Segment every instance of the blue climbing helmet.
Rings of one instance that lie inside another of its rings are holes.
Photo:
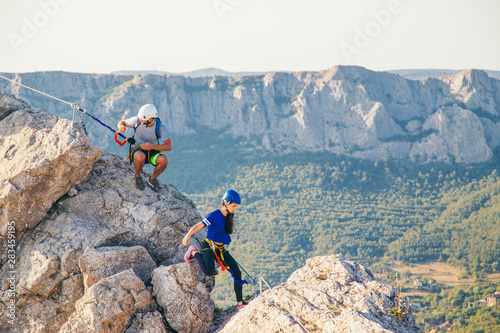
[[[241,203],[241,200],[240,195],[234,190],[230,189],[226,191],[223,197],[223,200],[227,200],[229,202],[239,204]]]

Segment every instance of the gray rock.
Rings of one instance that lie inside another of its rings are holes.
[[[479,163],[489,160],[493,155],[485,136],[485,129],[478,117],[472,112],[454,105],[450,107],[445,107],[438,109],[436,113],[430,116],[423,125],[423,130],[433,130],[434,132],[421,141],[414,144],[410,153],[410,158],[424,162],[437,161],[449,163],[451,162],[462,163]]]
[[[26,109],[30,108],[28,104],[16,98],[15,96],[1,93],[3,94],[0,94],[0,121],[7,117],[8,116],[12,113],[18,110]]]
[[[30,256],[31,264],[31,269],[29,273],[21,276],[19,283],[19,295],[38,295],[46,297],[50,297],[54,293],[61,281],[65,278],[62,274],[58,274],[61,262],[59,257],[55,254],[51,253],[45,253],[38,251],[33,251],[31,258]]]
[[[373,275],[362,266],[343,255],[309,258],[304,267],[294,272],[285,283],[264,292],[235,315],[220,332],[305,332],[300,325],[313,332],[326,332],[330,333],[339,332],[420,332],[411,314],[407,314],[401,321],[391,316],[389,311],[397,306],[395,290],[391,287],[374,280]]]
[[[125,333],[166,333],[168,332],[165,326],[164,320],[161,314],[157,311],[153,312],[143,313],[137,313],[134,318],[131,325],[126,329]]]
[[[132,316],[137,312],[147,312],[153,310],[155,307],[151,294],[139,277],[136,276],[132,270],[128,270],[109,277],[105,278],[94,284],[87,290],[84,296],[75,303],[75,312],[70,316],[65,324],[60,329],[61,333],[91,332],[102,333],[123,332],[131,323]]]
[[[42,194],[48,201],[55,203],[47,213],[44,207],[33,205],[33,214],[46,217],[26,231],[16,245],[16,261],[14,267],[1,263],[0,276],[10,276],[9,271],[15,271],[14,283],[15,299],[10,296],[11,284],[3,278],[0,293],[0,310],[3,314],[11,300],[15,300],[17,329],[26,332],[58,332],[65,323],[66,330],[84,331],[88,329],[103,330],[114,313],[121,319],[114,329],[123,331],[128,327],[147,327],[153,331],[166,329],[163,320],[158,320],[157,303],[149,299],[146,311],[136,296],[146,290],[144,284],[150,281],[152,271],[159,263],[172,264],[183,261],[184,247],[181,240],[190,227],[201,220],[191,201],[179,194],[173,187],[162,184],[162,189],[157,193],[150,190],[140,191],[135,188],[132,167],[122,159],[105,153],[96,163],[94,154],[83,154],[78,149],[85,149],[83,145],[66,157],[62,155],[50,162],[50,168],[59,172],[72,187],[71,195],[64,195],[71,187],[64,188],[66,192],[52,190],[51,186],[62,187],[55,183],[48,182]],[[73,130],[74,123],[51,116],[44,112],[28,110],[14,111],[0,123],[7,128],[2,134],[11,135],[14,127],[40,140],[77,142],[84,134]],[[68,174],[68,158],[78,161],[82,167],[87,164],[92,168],[80,184]],[[21,141],[12,143],[12,149],[26,148],[18,159],[37,162],[39,151],[32,149]],[[9,168],[1,170],[6,179],[11,179],[17,166],[9,164]],[[7,316],[0,316],[0,331],[10,330]],[[87,301],[102,304],[104,311],[88,307]],[[60,122],[65,124],[67,130],[59,129],[59,135],[54,132]],[[193,243],[199,245],[202,235],[191,238]],[[109,300],[98,298],[101,292],[109,296]],[[106,288],[111,286],[123,288],[107,292]],[[85,311],[85,316],[73,315],[76,311]],[[66,146],[61,143],[57,146],[63,150]],[[113,303],[121,304],[122,312]],[[54,126],[50,130],[46,127],[49,123]],[[87,138],[81,142],[90,143]],[[20,104],[13,99],[15,106]],[[133,308],[129,307],[132,298]],[[120,296],[125,299],[123,305]]]
[[[215,305],[209,293],[204,284],[197,279],[198,275],[198,269],[195,263],[182,263],[174,265],[157,267],[153,273],[153,293],[158,303],[163,310],[166,320],[173,329],[180,333],[197,332],[202,333],[210,330],[214,314]]]
[[[20,238],[25,230],[35,227],[44,217],[55,201],[68,192],[70,188],[84,179],[89,172],[93,164],[100,156],[100,150],[92,144],[82,128],[75,123],[49,114],[41,110],[32,110],[20,101],[14,102],[12,97],[6,99],[5,95],[0,101],[4,103],[0,108],[14,109],[17,107],[22,108],[11,113],[0,122],[0,202],[0,234],[6,235],[9,222],[14,222],[16,229],[16,237]]]
[[[422,123],[418,120],[411,120],[413,121],[409,121],[405,127],[405,130],[410,133],[419,133],[422,128]]]
[[[151,271],[160,263],[174,264],[184,261],[183,256],[186,249],[181,243],[182,238],[192,225],[200,221],[200,216],[190,203],[169,187],[162,183],[163,189],[158,193],[149,190],[141,191],[135,188],[132,168],[121,159],[111,155],[105,155],[97,161],[84,181],[77,185],[78,193],[73,196],[66,196],[58,201],[51,212],[49,217],[27,232],[17,248],[18,258],[16,266],[20,278],[16,290],[19,296],[17,312],[21,330],[34,332],[50,327],[52,331],[57,331],[75,310],[75,302],[84,295],[84,275],[86,280],[87,289],[110,276],[131,268],[145,281],[151,279]],[[195,245],[202,240],[202,235],[191,239]],[[5,264],[0,272],[4,277],[9,269]],[[2,298],[5,302],[8,298],[4,291]],[[6,284],[2,289],[7,290]]]
[[[85,289],[102,279],[116,274],[123,271],[130,269],[145,283],[151,279],[151,273],[156,267],[155,263],[144,247],[140,246],[126,247],[117,246],[119,247],[103,247],[96,249],[92,247],[87,248],[79,260],[79,266],[84,278]]]

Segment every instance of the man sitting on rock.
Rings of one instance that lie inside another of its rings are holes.
[[[152,176],[148,179],[147,183],[154,191],[158,192],[160,188],[157,178],[166,168],[168,163],[168,158],[162,151],[171,151],[172,145],[170,137],[167,128],[160,121],[156,107],[152,104],[146,104],[141,107],[137,116],[123,120],[118,123],[118,128],[121,133],[126,133],[126,127],[134,128],[134,133],[135,145],[131,147],[129,157],[135,168],[135,181],[137,189],[144,190],[145,187],[142,179],[141,172],[146,163],[150,163],[155,167]]]

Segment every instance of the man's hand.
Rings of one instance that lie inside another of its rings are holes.
[[[125,133],[127,130],[127,129],[124,123],[122,121],[118,123],[118,128],[121,133]]]
[[[154,149],[154,146],[156,145],[146,142],[141,145],[141,149],[145,150],[149,150]]]

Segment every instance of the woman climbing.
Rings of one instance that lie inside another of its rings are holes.
[[[185,254],[185,260],[190,263],[194,257],[197,261],[201,269],[206,275],[211,276],[215,275],[215,259],[221,266],[222,270],[228,269],[234,279],[234,288],[236,296],[238,311],[247,305],[243,302],[242,291],[242,285],[247,282],[241,279],[241,272],[236,261],[224,247],[230,243],[234,225],[233,218],[234,213],[241,202],[239,194],[235,191],[230,189],[224,193],[221,208],[214,211],[206,216],[203,220],[192,227],[182,241],[183,245],[187,246],[190,241],[191,236],[204,227],[208,227],[206,239],[202,244],[202,248],[199,253],[195,246],[191,246]]]

